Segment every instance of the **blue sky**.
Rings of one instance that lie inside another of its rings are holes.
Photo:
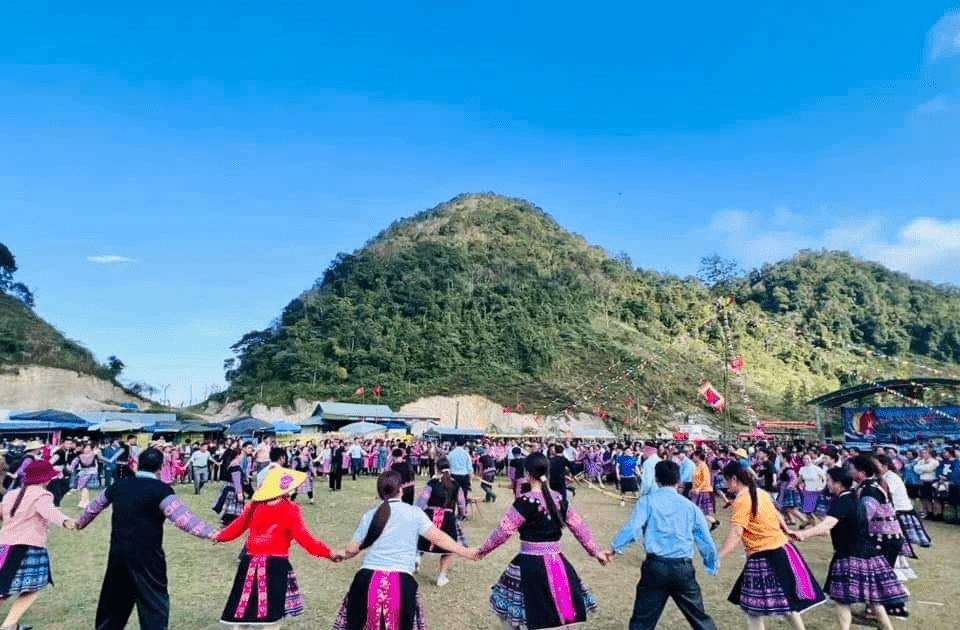
[[[222,363],[242,333],[267,326],[287,302],[313,283],[339,251],[352,251],[391,222],[464,192],[491,191],[529,199],[596,245],[630,254],[635,265],[683,275],[695,273],[700,256],[718,252],[749,267],[790,256],[802,247],[844,249],[934,282],[960,283],[960,6],[932,2],[766,3],[743,7],[697,2],[655,7],[637,3],[352,3],[164,3],[162,7],[132,9],[124,3],[67,4],[37,1],[4,8],[0,28],[0,239],[18,256],[18,278],[36,290],[37,313],[104,359],[114,353],[127,364],[126,377],[168,388],[171,401],[196,400],[213,385],[222,385]]]

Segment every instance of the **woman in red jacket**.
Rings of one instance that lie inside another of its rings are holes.
[[[294,572],[288,558],[290,545],[294,540],[309,553],[320,558],[331,558],[330,549],[310,533],[303,520],[299,507],[288,498],[306,479],[306,474],[286,468],[279,467],[270,470],[262,485],[254,495],[251,503],[239,517],[217,535],[216,540],[222,542],[236,540],[245,530],[249,531],[246,543],[247,554],[241,560],[231,592],[220,620],[239,628],[246,626],[276,630],[284,617],[301,615],[303,611],[303,601]]]

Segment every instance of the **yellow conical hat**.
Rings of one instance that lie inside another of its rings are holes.
[[[281,467],[276,467],[269,471],[262,485],[257,490],[252,499],[254,501],[267,501],[288,494],[295,492],[300,485],[307,480],[307,474],[290,469]]]

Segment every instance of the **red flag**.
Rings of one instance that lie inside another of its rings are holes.
[[[365,395],[365,390],[364,386],[360,386],[354,393],[354,396],[361,396],[361,397]]]
[[[376,385],[373,390],[373,394],[376,396],[380,396],[382,392],[382,388],[380,385]]]
[[[508,405],[504,405],[502,409],[502,413],[504,414],[508,414],[512,412],[512,408]]]
[[[632,397],[627,397],[624,401],[624,406],[628,408],[631,408],[635,402],[635,399]]]
[[[728,361],[728,364],[731,370],[740,375],[744,367],[744,360],[741,355],[737,355]]]
[[[540,424],[541,423],[543,418],[542,417],[540,414],[535,414],[534,417],[534,421],[538,424]]]
[[[517,413],[523,413],[525,408],[523,403],[517,403],[517,404],[514,409]]]

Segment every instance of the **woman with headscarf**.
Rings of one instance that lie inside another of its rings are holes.
[[[729,490],[735,495],[730,533],[719,555],[721,559],[731,553],[741,541],[747,553],[747,561],[728,598],[730,602],[740,606],[746,616],[749,630],[764,630],[764,616],[787,616],[796,630],[805,630],[800,613],[825,601],[824,595],[803,558],[787,538],[787,528],[768,493],[758,490],[753,475],[738,462],[734,460],[722,470]]]
[[[401,477],[396,471],[386,471],[377,478],[377,492],[383,503],[364,514],[350,544],[341,552],[334,555],[335,559],[349,559],[367,549],[362,568],[357,572],[339,611],[332,630],[363,630],[367,628],[398,630],[425,630],[426,626],[417,581],[413,576],[417,555],[418,541],[421,536],[438,547],[469,559],[477,559],[477,551],[463,546],[437,528],[421,509],[401,501]]]
[[[304,607],[295,572],[289,561],[289,548],[294,540],[310,554],[322,558],[331,558],[330,548],[313,536],[305,524],[299,506],[289,498],[307,478],[305,473],[281,467],[271,468],[242,515],[215,536],[217,542],[233,541],[249,530],[246,545],[246,554],[242,555],[231,591],[221,617],[221,623],[233,624],[235,628],[260,627],[276,630],[284,618],[302,614]]]
[[[549,489],[548,460],[542,453],[534,453],[525,458],[525,468],[530,490],[518,497],[479,550],[479,556],[484,557],[519,532],[521,542],[520,553],[514,557],[492,589],[490,606],[507,630],[558,628],[585,623],[588,612],[596,610],[596,600],[559,549],[563,527],[567,527],[588,553],[603,564],[608,562],[607,556],[600,550],[582,518],[559,494]]]
[[[27,626],[20,626],[19,621],[39,595],[41,590],[53,583],[46,543],[50,524],[72,529],[76,526],[74,521],[62,513],[54,506],[53,495],[44,486],[59,475],[46,460],[36,460],[26,466],[21,479],[22,485],[18,491],[9,491],[0,503],[3,524],[0,530],[0,599],[16,598],[2,625],[3,630],[26,630]]]

